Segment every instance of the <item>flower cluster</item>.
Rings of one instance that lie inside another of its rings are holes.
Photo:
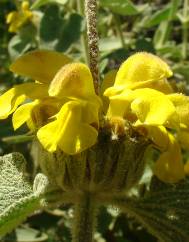
[[[56,52],[46,51],[33,51],[17,59],[17,61],[11,65],[10,69],[15,73],[27,76],[37,81],[31,82],[15,86],[0,97],[0,119],[7,118],[10,114],[14,112],[12,120],[14,129],[16,129],[26,122],[31,131],[36,132],[39,140],[44,147],[50,152],[56,151],[57,147],[69,154],[74,154],[82,151],[93,145],[97,140],[99,122],[98,115],[98,110],[101,102],[94,90],[92,76],[88,67],[81,63],[73,63],[71,59],[62,54]]]
[[[179,137],[182,145],[186,147],[188,140],[185,136],[189,135],[188,131],[189,125],[189,97],[182,95],[184,94],[173,93],[173,90],[167,80],[168,77],[172,76],[172,72],[167,64],[158,57],[148,53],[137,53],[129,58],[122,64],[115,77],[114,85],[105,91],[104,95],[108,97],[110,101],[107,116],[110,119],[117,117],[121,118],[130,122],[133,128],[153,142],[154,147],[158,149],[161,153],[161,154],[155,165],[154,172],[162,181],[174,182],[184,178],[184,166],[183,164],[180,146],[175,136]]]
[[[50,152],[54,152],[59,149],[68,154],[73,155],[81,152],[96,144],[100,125],[99,122],[103,117],[98,115],[105,111],[105,119],[112,124],[112,138],[119,138],[120,135],[124,135],[124,123],[128,122],[134,130],[147,139],[150,140],[154,147],[159,150],[161,154],[155,164],[154,173],[162,180],[168,182],[176,182],[184,178],[184,165],[183,165],[180,145],[187,149],[189,145],[189,97],[178,93],[174,93],[172,88],[167,79],[172,76],[172,72],[167,64],[159,58],[151,54],[142,52],[129,57],[121,66],[118,71],[112,71],[106,75],[102,86],[106,99],[98,97],[95,93],[91,72],[87,66],[81,63],[75,63],[68,57],[62,54],[56,52],[39,50],[27,53],[19,58],[11,65],[10,69],[15,73],[28,77],[36,81],[15,86],[0,97],[0,119],[4,119],[13,113],[13,125],[15,130],[25,123],[26,123],[31,131],[35,133],[43,147]],[[180,144],[176,141],[180,139]],[[104,107],[101,105],[104,101]]]
[[[21,5],[19,10],[17,11],[13,11],[8,14],[6,20],[7,24],[9,24],[9,32],[18,32],[19,28],[25,24],[28,21],[32,19],[33,15],[32,11],[29,10],[29,2],[27,1],[23,1]]]

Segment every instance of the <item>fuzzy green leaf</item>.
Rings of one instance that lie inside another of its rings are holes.
[[[25,134],[23,135],[18,135],[3,137],[2,140],[4,142],[11,144],[24,143],[30,141],[32,141],[34,137],[33,135]]]
[[[64,24],[64,20],[61,16],[60,14],[60,10],[58,6],[53,4],[46,7],[45,11],[40,23],[40,37],[42,41],[46,43],[51,42],[57,42],[57,38],[58,39],[61,32],[62,26]]]
[[[144,27],[150,28],[159,24],[163,21],[168,19],[168,18],[170,14],[170,7],[168,8],[164,8],[160,10],[155,12],[152,16],[148,16],[150,17],[146,20],[144,25],[146,26]]]
[[[102,7],[105,7],[109,8],[112,12],[126,16],[129,15],[135,15],[139,13],[138,9],[137,8],[132,2],[133,1],[127,0],[110,0],[112,1],[108,0],[101,0],[100,3]]]
[[[114,203],[119,208],[132,216],[139,222],[152,234],[158,238],[160,242],[189,242],[189,181],[185,181],[178,185],[172,185],[166,186],[161,184],[158,190],[156,185],[156,191],[153,190],[147,194],[146,194],[144,198],[136,199],[132,199],[123,197],[119,197],[115,198]]]
[[[41,194],[44,193],[44,187],[46,184],[45,179],[43,175],[38,175],[35,184],[34,182],[35,188],[34,192],[29,184],[26,180],[24,176],[25,164],[25,159],[21,154],[17,153],[13,153],[0,157],[0,235],[2,236],[9,232],[13,229],[24,220],[30,214],[37,209],[39,209],[41,205]]]
[[[62,52],[66,51],[70,46],[80,38],[82,32],[85,27],[85,24],[82,16],[76,13],[71,13],[73,14],[69,14],[67,20],[65,21],[59,37],[59,39],[55,48],[56,48],[57,51]],[[73,29],[75,30],[73,31],[69,31]]]

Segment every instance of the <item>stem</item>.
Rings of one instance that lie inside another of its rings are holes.
[[[120,17],[118,15],[114,14],[114,19],[116,30],[121,42],[123,48],[126,48],[126,44],[125,41],[121,27]]]
[[[83,192],[80,197],[77,204],[75,206],[74,226],[72,231],[73,241],[71,242],[93,242],[93,238],[94,230],[96,223],[96,217],[97,209],[95,205],[95,201],[94,194],[92,194],[88,192]]]
[[[162,47],[168,39],[170,31],[171,31],[172,23],[174,17],[177,11],[179,4],[180,0],[172,0],[171,2],[171,6],[169,16],[167,21],[165,22],[164,23],[163,30],[162,34],[161,39],[160,47]]]
[[[82,48],[84,52],[84,56],[86,64],[89,64],[89,59],[88,48],[87,39],[87,35],[84,31],[81,36],[81,40]],[[77,5],[78,13],[83,16],[84,16],[84,1],[82,0],[77,0]]]
[[[85,0],[85,9],[87,25],[87,35],[88,39],[89,57],[89,62],[91,71],[93,78],[94,86],[97,96],[99,93],[99,76],[98,61],[99,53],[98,40],[99,40],[97,28],[97,0]]]
[[[186,18],[188,18],[187,14],[188,16],[188,11],[189,1],[187,0],[184,1],[183,12],[183,16],[182,31],[182,37],[183,41],[182,46],[182,57],[183,59],[187,59],[187,53],[188,37],[188,19]]]

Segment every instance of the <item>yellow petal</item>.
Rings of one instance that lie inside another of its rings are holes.
[[[118,95],[114,95],[109,97],[110,101],[109,107],[107,113],[107,117],[111,119],[113,117],[119,117],[126,118],[127,114],[129,111],[131,102],[133,98],[133,91],[128,89],[129,90],[125,90],[125,92]]]
[[[20,11],[16,11],[10,12],[7,16],[6,21],[9,25],[10,23],[9,31],[12,32],[17,32],[19,28],[23,25],[30,19],[33,17],[33,13],[27,9],[24,10],[23,7]]]
[[[17,25],[13,24],[11,24],[8,29],[9,32],[11,33],[15,33],[19,30],[18,29]]]
[[[153,80],[157,80],[169,77],[172,75],[172,72],[167,64],[162,60],[158,57],[152,54],[144,52],[139,52],[129,57],[121,66],[117,74],[115,82],[115,85],[126,85],[131,84],[135,82],[140,82]]]
[[[179,130],[181,131],[177,132],[177,137],[180,143],[182,148],[185,149],[189,149],[189,134],[188,130]]]
[[[172,72],[167,64],[162,60],[158,57],[152,54],[144,52],[140,52],[131,56],[122,64],[117,73],[115,81],[114,86],[106,89],[104,93],[105,96],[109,96],[116,95],[120,94],[125,88],[129,89],[146,88],[150,88],[158,90],[165,93],[170,93],[173,91],[166,78],[171,76]]]
[[[164,126],[152,126],[140,124],[137,121],[137,125],[136,123],[135,126],[139,132],[144,133],[145,136],[151,140],[158,149],[162,151],[166,151],[168,149],[169,143],[169,136],[168,132]]]
[[[12,88],[0,96],[0,119],[6,119],[9,115],[15,111],[17,107],[21,104],[28,98],[34,99],[39,98],[43,98],[47,96],[48,95],[47,90],[48,87],[47,86],[43,84],[31,83],[25,83],[23,84],[17,85]]]
[[[54,117],[58,112],[62,106],[63,105],[62,101],[60,104],[59,100],[58,100],[51,98],[47,98],[45,99],[40,100],[42,101],[38,101],[38,104],[34,106],[32,110],[31,117],[33,125],[35,128],[39,128],[43,126],[54,119],[56,118]]]
[[[184,167],[185,175],[188,176],[189,176],[189,161],[187,161]]]
[[[176,111],[178,115],[180,120],[181,126],[183,125],[189,128],[189,97],[182,94],[180,94],[174,93],[176,94],[172,94],[168,95],[168,96],[170,100],[174,105],[176,109]]]
[[[114,85],[115,80],[117,72],[117,70],[113,70],[109,71],[107,74],[106,73],[102,82],[101,89],[101,93],[103,94],[106,89]]]
[[[71,62],[70,58],[60,53],[52,51],[46,50],[37,50],[35,51],[31,51],[20,57],[9,67],[11,71],[20,75],[26,76],[38,81],[39,82],[44,83],[48,83],[52,80],[59,69],[63,66]]]
[[[40,128],[37,134],[37,137],[44,147],[46,149],[50,152],[54,152],[58,147],[66,153],[72,155],[81,152],[86,149],[92,146],[96,141],[98,135],[97,130],[87,123],[83,122],[82,118],[83,114],[82,106],[79,102],[75,101],[71,101],[65,104],[64,104],[61,110],[57,116],[57,120],[54,121]]]
[[[22,10],[25,11],[29,10],[29,2],[27,1],[23,1],[21,5]]]
[[[83,122],[93,125],[94,127],[98,129],[99,125],[99,111],[100,103],[98,102],[94,102],[90,101],[92,102],[87,101],[85,106],[83,107],[82,118]]]
[[[112,97],[110,97],[110,106],[108,112],[108,116],[114,116],[123,115],[127,116],[129,109],[128,104],[131,110],[143,124],[157,126],[166,124],[168,122],[172,125],[176,126],[179,122],[174,105],[172,103],[165,94],[155,90],[147,88],[137,89],[133,91],[126,89],[120,94]]]
[[[158,91],[152,89],[146,88],[142,89],[136,89],[133,93],[133,101],[131,104],[131,109],[137,116],[139,120],[143,123],[151,125],[162,125],[167,123],[168,121],[175,124],[175,123],[180,122],[177,120],[176,111],[174,105],[170,102],[166,95]]]
[[[109,99],[105,96],[103,96],[103,94],[107,88],[108,88],[114,85],[116,74],[117,74],[117,70],[112,70],[108,72],[105,76],[101,86],[101,96],[103,103],[103,111],[106,112],[108,108],[109,103]]]
[[[168,149],[169,143],[169,136],[168,132],[164,126],[156,126],[158,127],[153,126],[149,126],[147,127],[149,139],[150,138],[152,141],[158,148],[158,149],[162,151],[166,151]]]
[[[15,11],[13,11],[9,13],[6,17],[6,23],[9,24],[13,21],[14,21],[14,20],[17,16],[17,12]]]
[[[182,157],[180,148],[178,144],[173,135],[169,133],[169,142],[170,140],[169,146],[167,151],[161,154],[155,165],[154,169],[154,173],[158,178],[164,182],[174,183],[184,179],[185,176],[184,171],[184,165],[182,161]]]
[[[130,101],[126,99],[121,99],[121,96],[115,96],[111,98],[110,101],[109,107],[107,113],[107,117],[111,118],[112,117],[119,117],[126,118],[130,105]]]
[[[157,90],[164,93],[164,94],[168,94],[173,93],[173,90],[171,86],[166,79],[161,79],[159,80],[152,80],[137,82],[135,82],[127,86],[127,88],[132,89],[145,88],[149,88]]]
[[[19,127],[29,120],[30,120],[31,116],[32,109],[38,104],[38,101],[32,101],[34,102],[24,104],[17,108],[17,109],[14,113],[12,119],[13,126],[14,130],[18,129]]]
[[[0,97],[0,119],[6,119],[9,115],[15,111],[18,106],[26,100],[26,96],[23,94],[16,94],[14,88],[11,89],[1,96]]]
[[[10,32],[16,33],[21,25],[22,25],[23,22],[21,16],[20,18],[20,13],[16,11],[12,11],[14,12],[10,12],[7,16],[6,20],[7,24],[10,24],[8,31],[9,29],[9,33]]]
[[[121,94],[122,91],[123,93],[123,91],[125,87],[126,86],[121,85],[123,86],[114,85],[114,86],[108,88],[104,91],[103,95],[106,97],[110,97]]]
[[[85,64],[79,63],[70,63],[72,64],[68,64],[61,68],[55,76],[50,85],[49,90],[49,95],[53,97],[64,98],[65,96],[68,97],[86,98],[89,96],[95,96],[95,92],[94,88],[92,75],[89,69]]]

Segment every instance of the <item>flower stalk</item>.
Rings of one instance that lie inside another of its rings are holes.
[[[97,209],[95,199],[95,195],[89,192],[83,192],[80,196],[78,202],[75,206],[74,223],[72,232],[73,242],[93,242],[93,236],[96,223],[96,219]]]
[[[93,75],[93,80],[96,93],[97,94],[99,94],[99,70],[98,65],[99,51],[98,42],[99,40],[97,28],[97,0],[86,0],[85,3],[85,10],[87,25],[87,35],[88,39],[89,57],[89,63],[92,75]]]

